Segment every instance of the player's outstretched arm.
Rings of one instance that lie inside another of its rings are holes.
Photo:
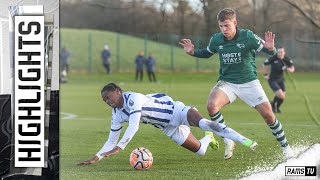
[[[90,159],[88,160],[83,161],[77,164],[78,165],[88,165],[93,164],[102,159],[104,157],[100,155],[101,153],[106,152],[111,150],[115,147],[121,132],[121,125],[120,128],[118,130],[114,131],[115,130],[110,130],[109,137],[108,139],[98,153]]]
[[[268,66],[263,64],[262,66],[264,74],[264,78],[267,80],[269,80],[269,73],[268,75],[269,70]]]
[[[293,73],[295,71],[295,67],[292,65],[291,67],[287,67],[287,72]]]
[[[183,46],[185,52],[188,54],[193,56],[194,54],[194,46],[191,41],[190,39],[181,39],[179,43],[179,44]]]
[[[99,162],[99,160],[98,156],[95,156],[91,158],[91,159],[83,161],[77,164],[78,165],[88,165],[96,163],[98,160]]]
[[[265,33],[265,41],[262,41],[263,46],[270,51],[273,51],[274,49],[274,44],[275,34],[271,33],[273,32],[268,31],[266,32]]]

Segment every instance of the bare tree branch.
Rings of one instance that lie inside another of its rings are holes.
[[[271,21],[268,25],[268,27],[270,27],[274,25],[280,23],[285,22],[289,19],[282,19],[275,21]]]
[[[320,29],[320,23],[315,20],[306,13],[300,6],[293,2],[289,0],[283,0],[286,2],[291,5],[299,11],[302,15],[308,19],[311,23],[312,24],[317,28]]]
[[[296,36],[295,39],[296,41],[304,43],[305,43],[320,44],[320,41],[307,39],[304,39],[300,37]]]
[[[160,2],[160,6],[159,10],[160,8],[161,20],[161,24],[163,24],[165,22],[167,13],[166,9],[165,5],[166,7],[167,1],[168,0],[162,0],[164,1]]]
[[[105,9],[128,9],[131,7],[111,7],[99,2],[91,2],[91,1],[87,3],[90,5],[95,6]]]

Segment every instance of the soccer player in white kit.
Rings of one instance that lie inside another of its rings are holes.
[[[122,89],[114,83],[110,83],[101,89],[101,96],[106,103],[113,108],[112,113],[112,118],[111,129],[108,140],[101,149],[95,156],[88,160],[80,162],[79,165],[84,165],[93,164],[104,157],[108,157],[123,150],[133,137],[138,130],[140,122],[152,125],[160,129],[169,137],[179,145],[199,155],[205,155],[208,145],[212,142],[213,134],[206,134],[206,136],[199,140],[194,137],[190,130],[189,126],[199,127],[203,130],[213,132],[219,135],[233,140],[239,142],[253,151],[257,145],[257,143],[241,135],[232,129],[223,124],[208,120],[202,117],[200,113],[194,108],[189,106],[185,106],[182,102],[175,101],[169,96],[165,94],[151,94],[145,95],[133,92],[122,92]],[[121,140],[118,142],[123,122],[130,122]]]

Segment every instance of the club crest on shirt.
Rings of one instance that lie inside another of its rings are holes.
[[[236,46],[241,49],[246,47],[245,46],[244,44],[243,44],[237,43]]]
[[[129,105],[132,106],[134,105],[134,102],[131,100],[129,100]]]

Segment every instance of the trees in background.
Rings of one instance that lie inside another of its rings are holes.
[[[245,1],[241,0],[226,1],[222,0],[195,0],[191,1],[183,0],[85,0],[78,1],[72,0],[61,0],[60,10],[61,24],[62,27],[85,28],[99,29],[125,33],[138,33],[161,34],[174,33],[182,36],[195,35],[209,36],[214,32],[219,31],[216,19],[217,12],[225,7],[230,7],[236,10],[238,15],[238,20],[241,28],[248,28],[253,30],[258,34],[262,35],[267,30],[271,30],[279,34],[283,35],[293,31],[300,32],[310,31],[314,37],[318,37],[320,29],[320,0],[283,0],[279,1],[275,0],[249,0]]]
[[[320,44],[320,0],[234,0],[230,1],[222,0],[60,0],[60,19],[61,27],[96,29],[105,30],[128,34],[144,37],[147,33],[148,39],[169,43],[177,41],[181,37],[203,39],[194,43],[202,47],[207,44],[208,39],[212,34],[219,31],[216,15],[223,8],[228,7],[236,9],[239,28],[246,28],[252,30],[263,38],[265,31],[272,30],[276,35],[276,45],[288,46],[287,53],[302,59],[311,60],[313,65],[317,62],[320,52],[316,50]]]
[[[307,33],[304,31],[309,31],[314,35],[319,37],[320,23],[320,0],[299,0],[295,1],[289,0],[284,0],[280,1],[274,0],[249,0],[245,1],[241,0],[226,1],[222,0],[194,0],[192,1],[184,0],[84,0],[78,1],[70,0],[61,0],[60,11],[61,27],[85,28],[100,29],[125,33],[147,33],[152,34],[171,33],[181,35],[196,35],[209,36],[214,32],[219,31],[216,18],[218,11],[225,7],[230,7],[236,10],[238,15],[238,20],[241,28],[248,28],[253,30],[258,34],[262,35],[266,30],[270,30],[274,31],[281,36],[286,36],[291,33],[293,28],[298,33]]]

